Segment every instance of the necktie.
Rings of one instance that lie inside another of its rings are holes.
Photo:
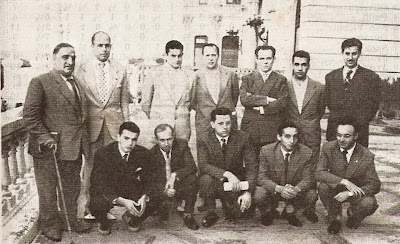
[[[99,70],[100,70],[99,74],[99,79],[97,84],[98,94],[99,92],[101,102],[105,105],[107,101],[108,89],[107,90],[106,76],[104,66],[105,68],[105,63],[101,62],[99,65]]]
[[[124,154],[123,157],[122,157],[125,162],[127,162],[128,158],[128,154]]]
[[[345,89],[347,90],[350,84],[351,80],[351,75],[353,71],[351,70],[349,70],[346,75],[345,84]]]
[[[227,146],[226,139],[221,139],[222,145],[221,145],[223,156],[224,162],[225,160],[226,148]]]
[[[171,171],[171,159],[170,155],[171,151],[167,151],[169,152],[166,152],[166,176],[167,180],[169,180],[172,172]]]
[[[289,159],[290,153],[286,153],[284,159],[285,168],[284,175],[284,184],[285,184],[289,183],[287,181],[288,167],[289,163]]]
[[[74,93],[75,103],[79,110],[79,114],[81,111],[80,100],[76,86],[75,81],[70,77],[68,79],[67,77],[67,82],[68,82],[71,84],[73,95]]]
[[[343,150],[345,151],[342,151],[343,158],[346,163],[347,164],[348,164],[347,155],[348,151],[347,150]]]

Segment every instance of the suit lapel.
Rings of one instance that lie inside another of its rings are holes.
[[[351,178],[354,173],[360,166],[359,161],[360,163],[360,159],[362,156],[362,152],[360,149],[360,145],[357,143],[352,155],[350,159],[350,163],[348,165],[346,172],[346,177],[347,179]]]
[[[80,103],[82,115],[82,122],[86,120],[87,116],[87,100],[82,88],[80,86],[81,82],[76,82],[75,83],[76,85],[79,93],[80,95]],[[77,77],[74,76],[74,79],[77,81],[78,81]]]
[[[78,111],[78,108],[76,103],[75,102],[75,97],[73,93],[68,87],[66,83],[58,72],[54,71],[53,70],[52,75],[54,79],[57,83],[62,95],[66,98],[71,105]],[[84,96],[83,93],[82,96]]]
[[[215,134],[212,132],[211,131],[209,135],[211,139],[210,142],[210,148],[212,148],[215,152],[216,157],[217,157],[215,161],[217,162],[221,162],[223,164],[220,166],[224,166],[225,164],[225,162],[223,162],[223,154],[220,142],[219,141]],[[229,137],[228,144],[230,139]]]
[[[297,108],[296,111],[298,114],[298,107],[296,95],[294,89],[293,81],[288,81],[288,85],[289,95],[291,101],[295,106]]]
[[[96,100],[97,104],[103,106],[102,102],[101,102],[97,87],[96,73],[95,66],[93,61],[89,61],[85,63],[82,69],[84,74],[83,73],[84,80],[81,82],[85,82],[85,84],[88,88],[89,86],[89,91],[92,92],[93,96]]]
[[[316,91],[316,85],[313,80],[309,79],[308,82],[302,106],[302,110],[304,110],[305,107],[315,93]]]
[[[261,73],[258,71],[257,71],[253,73],[254,81],[254,85],[256,89],[255,88],[255,93],[258,94],[260,93],[264,85],[264,83]]]
[[[220,100],[221,101],[222,98],[226,88],[227,88],[227,85],[229,77],[229,71],[224,69],[220,67],[219,68],[219,77],[220,87],[218,99],[218,104]]]
[[[300,162],[299,164],[302,155],[301,154],[299,147],[297,147],[293,152],[290,157],[289,165],[288,166],[287,181],[290,182],[294,177],[296,173],[299,166],[300,166]]]
[[[227,146],[225,154],[225,162],[229,162],[227,163],[233,162],[233,158],[235,155],[235,154],[237,147],[238,140],[236,139],[236,135],[235,131],[232,130],[229,137],[227,144]],[[223,155],[221,146],[220,145],[221,150],[221,154]],[[219,144],[219,141],[218,142]]]
[[[216,106],[218,101],[215,101],[211,94],[211,90],[208,86],[207,78],[206,77],[205,72],[207,72],[208,71],[204,69],[200,72],[199,73],[199,82],[200,80],[203,84],[201,85],[203,86],[205,90],[204,95],[209,97],[209,99],[204,98],[205,100],[209,100],[213,102]]]
[[[264,94],[268,95],[270,91],[277,81],[275,72],[271,72],[268,78],[265,82],[262,89],[264,92]],[[260,75],[261,77],[261,74]],[[262,77],[261,78],[262,80]]]
[[[274,167],[277,174],[278,179],[280,179],[280,184],[283,184],[284,182],[284,171],[285,169],[284,164],[284,160],[282,152],[280,148],[280,143],[276,143],[277,146],[275,147],[274,158],[275,159],[274,162],[275,166]]]
[[[107,104],[117,84],[119,83],[120,79],[120,70],[114,65],[110,62],[109,64],[110,64],[109,70],[110,74],[110,81],[111,83],[109,87],[108,96],[106,99],[107,102],[105,103]]]

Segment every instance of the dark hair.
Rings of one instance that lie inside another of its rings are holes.
[[[166,45],[165,48],[165,50],[166,54],[168,54],[170,49],[178,49],[183,51],[183,47],[182,43],[178,42],[180,41],[174,40],[169,41]]]
[[[255,50],[255,54],[258,59],[258,52],[261,50],[271,50],[272,52],[272,56],[275,57],[276,51],[276,49],[274,47],[266,45],[262,45],[264,46],[258,46]]]
[[[231,112],[228,108],[224,107],[218,107],[213,110],[212,109],[211,116],[211,121],[215,122],[217,114],[218,115],[229,115],[231,118],[232,113]]]
[[[67,48],[65,47],[74,48],[73,46],[67,43],[61,43],[59,44],[55,47],[53,51],[53,55],[56,55],[59,51],[61,48]]]
[[[287,121],[283,121],[285,122],[282,122],[278,128],[277,132],[279,136],[282,136],[283,132],[284,129],[289,128],[296,128],[298,133],[299,133],[299,129],[297,125],[296,126],[293,122]]]
[[[119,135],[121,135],[123,131],[123,130],[127,130],[134,133],[140,134],[140,130],[138,126],[134,123],[129,121],[127,122],[122,123],[120,127],[119,128]]]
[[[98,31],[96,32],[92,35],[91,41],[92,45],[94,45],[94,41],[97,34],[103,33],[103,34],[107,35],[111,43],[111,38],[110,37],[106,32],[102,31]]]
[[[301,58],[305,58],[309,61],[307,61],[309,65],[310,61],[310,54],[307,52],[303,50],[299,50],[295,52],[294,53],[292,57],[292,64],[296,56],[297,57]]]
[[[359,131],[359,125],[355,120],[355,119],[351,117],[346,117],[348,118],[344,118],[338,121],[338,126],[341,125],[349,125],[353,126],[355,133],[358,133]],[[336,129],[337,131],[337,128]]]
[[[168,124],[160,124],[155,128],[154,133],[155,137],[158,138],[157,135],[157,134],[166,130],[167,130],[168,127],[172,132],[174,135],[174,130],[172,126]]]
[[[349,39],[346,39],[346,40],[342,42],[341,49],[343,53],[344,51],[344,49],[347,48],[355,46],[357,47],[359,52],[361,53],[362,47],[362,43],[359,39],[353,38]]]
[[[204,54],[204,49],[207,47],[215,47],[218,55],[219,55],[219,48],[216,44],[212,43],[207,43],[209,44],[205,44],[202,49],[202,54]]]

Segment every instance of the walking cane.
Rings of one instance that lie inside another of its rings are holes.
[[[56,148],[53,148],[53,154],[56,172],[57,174],[59,191],[61,196],[62,203],[66,221],[67,222],[67,226],[69,239],[69,243],[72,244],[74,243],[72,239],[72,231],[68,215],[66,207],[66,204],[63,189],[62,184],[61,177],[58,166],[56,155]]]

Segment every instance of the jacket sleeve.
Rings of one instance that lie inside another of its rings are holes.
[[[23,111],[23,120],[27,128],[28,132],[36,138],[39,144],[42,144],[48,140],[53,138],[46,127],[43,120],[44,115],[45,103],[46,96],[40,80],[39,78],[34,78],[30,83],[28,88],[24,106]]]
[[[183,144],[182,155],[183,159],[184,167],[180,169],[175,172],[177,175],[178,179],[182,179],[186,177],[191,174],[195,174],[197,170],[191,151],[186,142]]]
[[[130,91],[129,88],[129,83],[127,77],[126,69],[125,68],[121,86],[121,108],[123,113],[124,119],[124,121],[128,121],[130,120],[129,115],[129,104],[131,97]]]
[[[246,174],[246,179],[249,183],[249,191],[253,194],[257,183],[257,179],[258,165],[254,149],[247,136],[246,141],[245,139],[244,157],[243,159],[245,164]]]
[[[379,193],[381,185],[381,182],[378,176],[375,168],[374,159],[372,159],[368,165],[366,171],[365,179],[367,183],[367,184],[359,188],[362,188],[366,195],[371,196],[375,195],[375,194]]]
[[[270,102],[266,105],[264,105],[264,110],[266,111],[270,110],[275,111],[282,111],[286,108],[287,100],[287,99],[289,95],[289,91],[288,87],[287,80],[284,76],[281,81],[281,85],[278,92],[278,99],[277,97],[275,101]]]
[[[217,167],[209,163],[212,159],[210,153],[206,144],[203,140],[198,143],[198,165],[200,170],[200,174],[208,174],[218,179],[224,178],[223,177],[223,173],[224,175],[225,170]]]
[[[340,182],[343,178],[333,174],[329,172],[329,164],[333,162],[330,162],[331,158],[329,158],[329,150],[327,150],[327,144],[325,144],[322,149],[320,157],[318,162],[316,171],[315,175],[315,179],[319,182],[325,183],[329,185],[333,188],[337,187],[340,183]]]
[[[231,87],[232,101],[235,108],[239,99],[239,85],[238,78],[235,72],[232,72],[231,79]]]
[[[325,86],[323,85],[322,85],[320,98],[318,106],[318,115],[320,120],[321,120],[325,112],[326,104],[325,90]]]
[[[245,107],[249,107],[250,108],[258,106],[263,106],[268,105],[267,98],[267,96],[263,95],[258,95],[250,93],[250,80],[247,75],[242,78],[242,83],[239,92],[241,104]]]
[[[150,118],[150,112],[153,98],[154,92],[154,74],[150,73],[144,78],[143,85],[141,90],[142,96],[142,100],[141,102],[142,106],[142,110],[144,111],[148,118]]]
[[[312,157],[310,156],[306,163],[305,167],[303,169],[302,174],[302,178],[300,182],[296,185],[304,192],[310,189],[311,187],[313,177],[312,174],[312,164],[311,159]]]
[[[269,191],[270,192],[275,192],[275,189],[278,184],[277,184],[272,180],[268,177],[268,173],[270,170],[268,166],[269,162],[268,161],[268,156],[266,151],[262,150],[260,152],[260,162],[258,175],[258,179],[257,184],[263,187]]]

